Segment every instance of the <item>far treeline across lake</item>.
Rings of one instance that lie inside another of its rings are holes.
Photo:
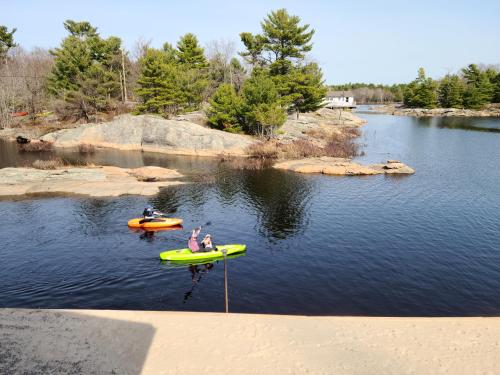
[[[426,76],[424,68],[420,68],[416,79],[407,84],[381,85],[383,84],[352,83],[330,86],[331,89],[343,91],[347,90],[352,91],[358,103],[380,103],[403,102],[406,107],[415,108],[454,108],[481,109],[492,103],[500,103],[500,65],[487,66],[480,64],[470,64],[457,74],[448,74],[441,79],[435,80]]]

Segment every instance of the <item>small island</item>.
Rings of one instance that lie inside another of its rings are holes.
[[[110,166],[94,167],[72,167],[43,170],[34,168],[6,168],[0,169],[0,197],[8,197],[24,195],[70,194],[97,197],[108,197],[126,195],[154,195],[158,193],[160,188],[185,183],[177,180],[184,176],[174,170],[151,166],[133,169],[128,169]]]
[[[396,160],[389,160],[384,164],[374,164],[366,166],[354,162],[350,159],[344,158],[321,157],[319,158],[309,158],[279,162],[273,166],[277,169],[289,170],[300,173],[319,173],[327,175],[348,176],[376,175],[379,174],[414,174],[415,170]]]

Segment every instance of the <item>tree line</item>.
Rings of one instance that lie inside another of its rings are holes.
[[[406,86],[404,93],[404,103],[407,107],[430,108],[442,107],[443,108],[455,108],[482,109],[487,105],[491,103],[500,103],[500,71],[492,67],[482,68],[475,64],[471,64],[461,70],[460,74],[448,74],[440,80],[435,80],[426,76],[424,68],[420,68],[418,72],[418,77]]]
[[[348,84],[332,85],[329,86],[330,89],[336,91],[352,91],[357,103],[365,104],[401,102],[403,101],[403,96],[406,84],[398,84],[388,85],[368,83],[346,83]]]
[[[68,20],[63,24],[68,34],[57,48],[49,50],[36,49],[28,53],[14,43],[15,31],[0,25],[0,120],[4,126],[12,120],[12,112],[27,111],[33,120],[47,111],[53,111],[60,120],[96,121],[104,113],[116,113],[132,110],[136,113],[153,113],[168,117],[190,111],[204,109],[211,126],[227,131],[271,135],[285,122],[288,114],[312,111],[320,107],[326,93],[321,70],[317,64],[306,60],[307,53],[311,51],[314,31],[297,16],[291,15],[283,8],[269,13],[261,23],[262,33],[254,35],[245,31],[239,35],[246,49],[237,54],[230,42],[212,42],[205,51],[194,34],[188,33],[182,36],[174,46],[167,42],[160,48],[152,48],[149,42],[139,42],[133,52],[125,51],[120,38],[113,36],[104,39],[90,22]]]
[[[448,74],[442,78],[437,80],[427,77],[423,68],[419,69],[417,78],[409,83],[388,85],[360,83],[352,83],[328,86],[331,90],[352,91],[357,103],[380,103],[403,102],[406,107],[415,108],[437,108],[482,109],[492,103],[500,103],[500,68],[496,66],[487,66],[475,64],[471,64],[454,74]]]

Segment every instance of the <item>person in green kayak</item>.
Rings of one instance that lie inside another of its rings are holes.
[[[192,253],[201,252],[209,252],[217,249],[212,242],[212,236],[208,233],[204,238],[199,245],[197,240],[198,236],[201,231],[201,226],[192,230],[191,234],[188,240],[188,247]]]
[[[212,242],[212,238],[210,234],[207,234],[204,238],[201,243],[202,251],[208,252],[214,250],[214,247]]]
[[[193,252],[198,252],[200,249],[199,244],[198,246],[197,238],[201,230],[201,227],[198,227],[192,230],[190,238],[188,240],[188,248]]]

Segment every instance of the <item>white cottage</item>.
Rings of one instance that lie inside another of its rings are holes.
[[[353,93],[350,91],[329,91],[325,97],[324,106],[328,108],[355,108],[356,104]]]

